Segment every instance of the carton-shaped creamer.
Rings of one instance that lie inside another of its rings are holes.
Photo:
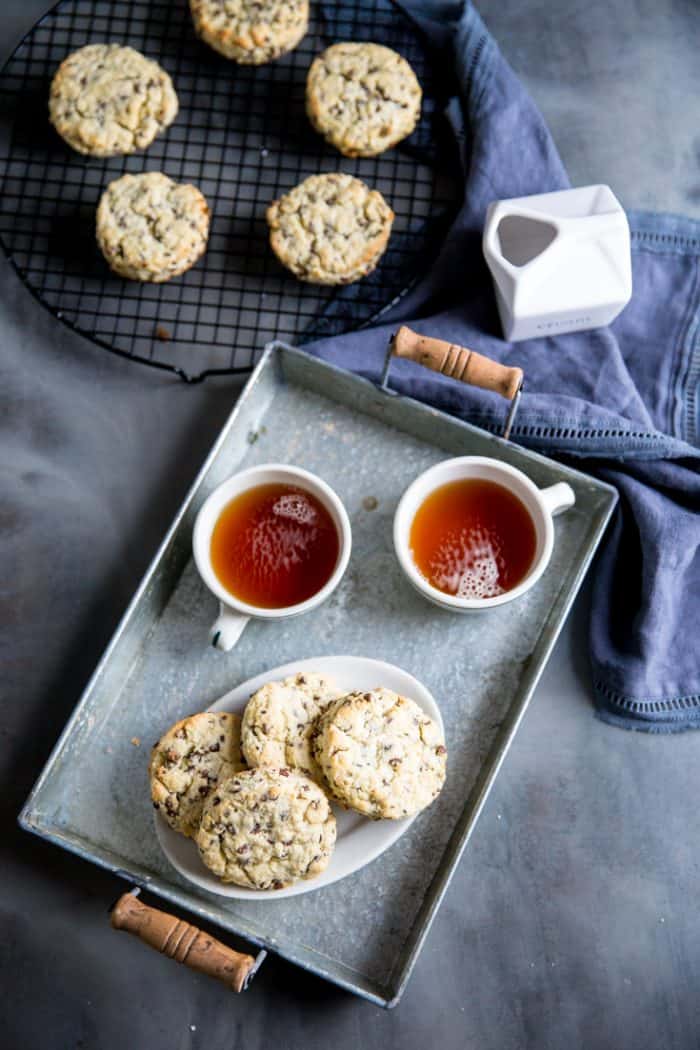
[[[483,251],[493,279],[505,339],[515,341],[593,328],[608,324],[618,315],[630,299],[632,290],[630,238],[629,226],[624,211],[611,189],[603,184],[494,202],[489,206],[483,237]]]

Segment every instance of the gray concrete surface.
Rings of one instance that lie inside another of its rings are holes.
[[[594,720],[587,686],[584,596],[564,634],[429,937],[403,1002],[387,1014],[271,958],[246,996],[239,999],[109,929],[106,910],[123,883],[18,831],[13,824],[18,810],[237,392],[235,382],[221,380],[194,389],[96,350],[39,309],[4,261],[0,264],[2,633],[0,974],[0,1039],[7,1048],[154,1048],[226,1050],[418,1047],[553,1050],[583,1046],[591,1050],[687,1050],[700,1046],[700,919],[695,905],[700,854],[697,847],[698,735],[657,738],[612,729]],[[700,178],[697,152],[700,10],[691,2],[485,0],[480,9],[547,116],[575,182],[609,181],[627,204],[698,214]],[[4,53],[44,9],[44,0],[5,0],[0,7],[0,48]]]

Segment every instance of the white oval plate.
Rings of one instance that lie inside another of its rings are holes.
[[[173,831],[159,814],[154,813],[156,833],[162,848],[171,863],[182,876],[207,891],[232,898],[242,899],[285,898],[312,891],[328,885],[358,870],[381,854],[405,832],[415,818],[374,821],[334,805],[337,827],[337,841],[330,863],[323,873],[314,879],[300,882],[281,890],[253,890],[221,882],[204,866],[193,841]],[[289,663],[275,668],[242,683],[210,706],[211,711],[230,711],[242,715],[249,696],[267,682],[284,678],[300,672],[314,670],[329,675],[344,691],[369,690],[381,685],[413,700],[444,730],[440,713],[433,696],[417,679],[394,665],[373,659],[353,656],[329,656]]]

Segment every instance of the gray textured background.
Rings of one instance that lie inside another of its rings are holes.
[[[687,1049],[700,1046],[697,800],[700,783],[697,735],[656,738],[614,730],[594,720],[586,683],[584,598],[580,600],[503,770],[398,1010],[387,1014],[273,959],[241,1000],[110,930],[106,910],[124,884],[15,830],[15,816],[237,392],[235,382],[219,380],[194,389],[96,350],[39,309],[3,260],[0,264],[2,599],[2,898],[0,902],[0,1029],[3,1045],[13,1048],[283,1048],[420,1047],[560,1050],[564,1046]],[[480,11],[544,111],[575,182],[609,181],[626,205],[700,214],[700,9],[691,0],[589,1],[483,0]],[[3,0],[0,10],[0,48],[5,54],[45,7],[44,0]]]

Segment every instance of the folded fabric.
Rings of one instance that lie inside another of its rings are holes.
[[[460,3],[417,0],[403,5],[421,38],[437,64],[454,69],[456,94],[445,107],[462,160],[464,200],[431,268],[372,328],[312,341],[305,349],[375,380],[380,373],[387,341],[399,322],[525,368],[527,383],[511,440],[571,461],[617,487],[621,501],[594,570],[589,649],[598,715],[619,726],[661,732],[700,726],[700,455],[698,451],[700,395],[700,223],[677,217],[632,212],[633,299],[611,327],[512,344],[502,340],[491,282],[480,248],[487,205],[494,200],[567,188],[567,176],[542,117],[507,64],[473,6]],[[496,433],[502,427],[503,407],[495,395],[460,385],[403,360],[392,364],[393,387]],[[346,305],[362,295],[361,284],[344,291]]]

